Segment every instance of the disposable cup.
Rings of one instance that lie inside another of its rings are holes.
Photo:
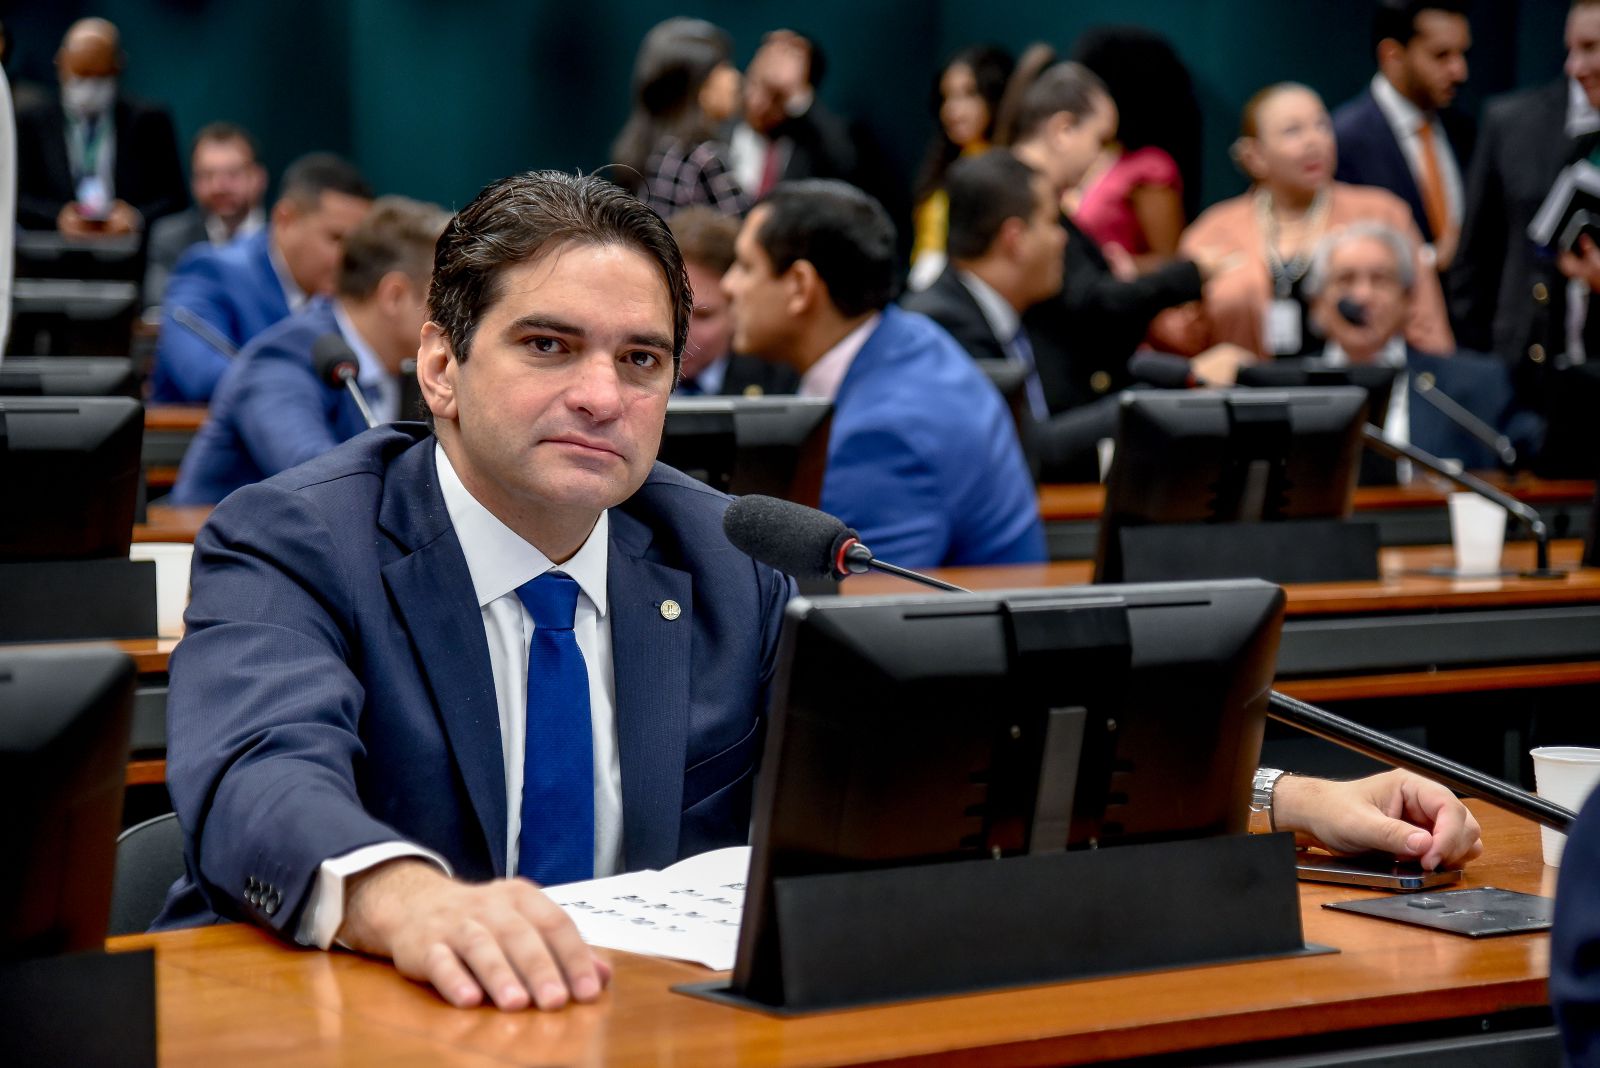
[[[157,630],[160,637],[179,638],[183,632],[183,613],[187,603],[193,546],[186,543],[134,543],[130,548],[129,558],[133,560],[150,560],[156,563],[157,609]]]
[[[1453,548],[1457,572],[1464,575],[1491,574],[1499,572],[1504,541],[1507,514],[1504,508],[1472,493],[1451,493],[1449,504]]]
[[[1541,797],[1576,812],[1581,809],[1596,785],[1600,783],[1600,749],[1577,747],[1542,747],[1531,750],[1535,773],[1536,791]],[[1541,826],[1544,862],[1553,867],[1559,866],[1567,835]]]

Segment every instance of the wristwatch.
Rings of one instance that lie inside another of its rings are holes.
[[[1250,810],[1253,816],[1265,813],[1268,829],[1276,830],[1273,814],[1274,795],[1278,780],[1286,774],[1285,770],[1261,767],[1257,769],[1253,777]]]

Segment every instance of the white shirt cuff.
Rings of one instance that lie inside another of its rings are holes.
[[[330,948],[343,921],[345,908],[345,884],[347,879],[393,859],[404,857],[415,857],[435,863],[447,876],[454,876],[449,863],[434,852],[404,841],[393,841],[362,847],[342,855],[324,860],[320,865],[306,906],[295,934],[295,940],[301,944],[324,949]]]

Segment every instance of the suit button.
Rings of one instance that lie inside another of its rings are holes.
[[[1528,349],[1528,354],[1531,361],[1537,364],[1542,364],[1546,358],[1546,353],[1544,347],[1539,344],[1534,344]]]
[[[277,898],[268,898],[261,906],[263,912],[270,917],[277,911],[278,903]]]
[[[1089,384],[1094,392],[1102,394],[1108,391],[1112,385],[1110,375],[1106,372],[1102,370],[1094,372],[1090,377]]]
[[[1542,282],[1536,282],[1532,288],[1532,296],[1535,302],[1540,305],[1546,305],[1549,300],[1549,293],[1546,284]]]

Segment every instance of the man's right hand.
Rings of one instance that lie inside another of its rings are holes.
[[[474,1007],[488,997],[500,1010],[521,1010],[534,1003],[542,1010],[560,1009],[570,999],[585,1002],[596,1000],[612,974],[609,965],[594,956],[567,915],[532,882],[518,877],[473,885],[452,880],[428,862],[405,857],[378,866],[350,880],[347,886],[345,917],[337,941],[357,951],[390,958],[403,975],[429,983],[452,1005]]]

